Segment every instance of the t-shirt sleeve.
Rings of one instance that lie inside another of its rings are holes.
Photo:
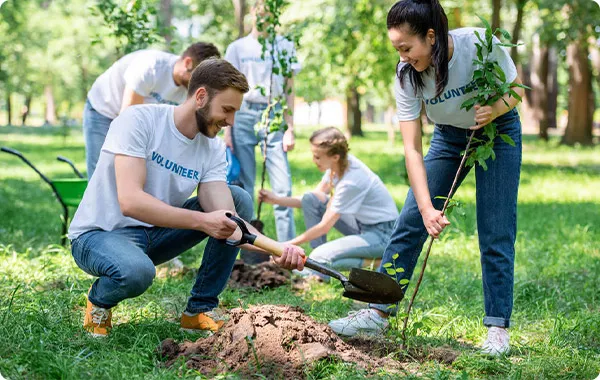
[[[507,83],[512,83],[517,77],[518,73],[514,62],[510,56],[508,49],[496,44],[501,43],[499,39],[494,36],[493,39],[493,44],[491,55],[498,63],[500,67],[501,67],[505,74]]]
[[[126,87],[130,88],[140,95],[145,97],[149,96],[156,84],[156,77],[155,64],[154,60],[139,59],[141,60],[132,62],[125,71],[124,76]]]
[[[395,78],[394,93],[395,95],[397,110],[396,114],[399,121],[410,121],[418,119],[420,116],[422,104],[422,100],[415,95],[413,87],[408,77],[405,77],[403,88],[400,84],[400,80],[396,77]]]
[[[200,179],[200,183],[215,182],[226,182],[227,165],[225,144],[221,141],[219,141],[218,147],[215,151],[211,156],[211,160],[207,170],[205,171]]]
[[[240,66],[239,57],[237,52],[236,43],[232,43],[227,47],[224,59],[226,60],[233,65],[236,69],[240,70],[241,64]]]
[[[345,183],[343,182],[336,186],[334,195],[330,206],[333,211],[339,214],[356,214],[360,208],[367,193],[366,189],[356,184]]]
[[[116,118],[112,121],[104,144],[102,150],[114,154],[121,154],[134,157],[143,158],[147,158],[147,150],[151,136],[150,135],[151,132],[148,123],[145,123],[141,117],[135,110],[136,106],[128,107],[128,108]]]

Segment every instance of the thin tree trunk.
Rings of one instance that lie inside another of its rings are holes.
[[[7,91],[6,95],[6,99],[7,117],[7,125],[9,126],[13,124],[11,124],[12,118],[12,111],[11,92],[9,91]]]
[[[46,85],[44,92],[46,101],[45,120],[45,124],[54,125],[57,123],[57,119],[56,112],[54,97],[52,92],[52,88],[50,85]]]
[[[375,107],[371,104],[367,103],[365,115],[365,118],[368,123],[374,123],[375,121]]]
[[[557,129],[557,118],[558,96],[558,55],[557,50],[554,46],[549,49],[548,76],[548,83],[547,87],[548,99],[547,103],[548,121],[548,128]]]
[[[160,24],[166,44],[170,45],[173,39],[171,27],[172,23],[172,4],[171,0],[160,0]]]
[[[360,108],[360,95],[357,90],[356,86],[350,86],[347,91],[346,95],[347,105],[347,118],[348,126],[347,126],[350,136],[363,136],[362,125],[362,116]]]
[[[247,5],[246,0],[233,0],[234,12],[235,14],[236,24],[238,28],[238,39],[246,35],[244,25],[244,19],[247,12]]]
[[[25,126],[26,122],[27,119],[30,112],[31,103],[32,99],[32,94],[30,93],[26,95],[26,97],[23,109],[22,116],[22,126]]]
[[[539,133],[539,137],[547,141],[548,139],[548,113],[547,115],[548,88],[549,50],[547,46],[540,46],[541,42],[539,37],[535,35],[533,45],[533,52],[531,62],[531,69],[532,105],[534,118],[536,122]]]
[[[455,7],[457,8],[453,8],[453,14],[455,26],[456,28],[460,28],[463,27],[462,18],[462,12],[460,7]]]
[[[594,106],[593,102],[592,81],[591,71],[589,62],[587,45],[586,41],[575,41],[568,45],[567,50],[567,62],[569,69],[569,87],[568,122],[562,141],[563,144],[570,145],[577,143],[584,145],[592,145],[592,129]]]
[[[501,0],[492,0],[492,30],[495,30],[500,27],[501,21],[500,15],[501,9]]]
[[[395,111],[395,107],[393,106],[389,106],[386,110],[384,114],[384,123],[386,124],[387,128],[387,134],[388,142],[390,145],[394,145],[395,141],[395,125],[393,119],[395,118],[393,118]]]
[[[512,43],[516,45],[519,40],[522,28],[523,19],[524,13],[524,7],[527,1],[528,0],[516,0],[517,12],[517,18],[514,25],[512,33]],[[517,46],[512,46],[510,53],[512,58],[516,65],[519,61],[519,59],[517,50]]]

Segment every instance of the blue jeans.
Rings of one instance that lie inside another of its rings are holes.
[[[239,179],[242,186],[254,200],[254,191],[256,176],[255,146],[259,144],[262,154],[264,147],[264,140],[266,131],[262,130],[256,133],[255,126],[260,120],[263,112],[268,104],[244,102],[240,110],[236,113],[234,125],[232,132],[234,152],[240,163],[240,174]],[[291,196],[292,189],[290,169],[286,153],[283,149],[283,131],[278,131],[267,134],[266,153],[267,158],[266,167],[271,187],[274,193],[280,196]],[[296,236],[293,209],[287,207],[276,205],[274,211],[277,237],[278,241],[288,241]],[[255,256],[250,252],[242,252],[242,258],[247,261],[246,256]]]
[[[86,152],[86,160],[88,180],[91,178],[96,166],[103,145],[111,123],[113,119],[105,116],[96,111],[87,98],[86,101],[83,114],[83,129]]]
[[[497,137],[494,148],[496,159],[486,161],[489,170],[485,171],[478,165],[475,170],[476,184],[477,222],[481,259],[485,314],[483,325],[490,326],[509,327],[513,304],[514,268],[517,213],[517,196],[519,184],[522,150],[521,125],[518,112],[514,109],[494,120],[500,133],[508,134],[516,144],[514,148]],[[428,185],[434,207],[441,211],[444,199],[432,199],[436,196],[447,196],[461,160],[461,152],[465,149],[468,137],[471,131],[446,125],[436,125],[430,148],[424,160],[427,176]],[[423,246],[428,236],[412,190],[408,194],[383,257],[382,264],[392,262],[392,255],[400,253],[394,264],[406,270],[402,273],[396,273],[397,280],[410,279]],[[389,305],[369,305],[385,312],[390,312]],[[462,173],[459,183],[467,176],[470,168],[466,168]],[[474,137],[480,137],[483,130],[479,130]],[[378,271],[385,273],[381,265]]]
[[[94,283],[89,293],[89,299],[94,305],[106,308],[113,307],[123,300],[141,295],[152,283],[155,276],[155,266],[170,260],[196,245],[209,236],[202,231],[156,227],[128,227],[111,231],[95,230],[84,233],[72,241],[72,254],[78,266],[88,274],[99,277]],[[238,252],[238,248],[227,245],[213,238],[209,238],[203,254],[202,261],[188,300],[186,311],[193,313],[207,312],[217,307],[219,295],[225,288]],[[252,202],[247,193],[239,187],[230,186],[236,211],[243,219],[248,220],[252,214]],[[187,200],[182,207],[191,210],[202,211],[196,197]]]
[[[379,223],[371,225],[365,225],[360,223],[351,215],[342,214],[334,226],[339,231],[345,236],[341,238],[328,242],[326,234],[311,241],[310,244],[313,249],[309,258],[338,270],[345,270],[363,266],[365,259],[381,259],[393,229],[394,223],[393,221]],[[328,200],[322,201],[313,192],[307,192],[302,199],[302,208],[306,230],[320,223],[325,212]]]

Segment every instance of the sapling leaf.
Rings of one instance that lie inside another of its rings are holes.
[[[404,268],[396,268],[396,272],[398,273],[402,273],[405,272]]]
[[[514,147],[516,146],[515,142],[514,141],[509,135],[505,134],[499,134],[500,138],[506,143]]]
[[[497,28],[496,31],[499,31],[506,40],[511,40],[511,37],[510,33],[506,30],[502,28]]]
[[[399,282],[400,285],[405,285],[409,283],[409,280],[407,279],[401,279]]]
[[[392,257],[392,259],[396,260],[399,256],[399,253],[395,253]]]
[[[392,268],[386,268],[386,271],[388,275],[392,275],[392,276],[396,274],[396,271]]]
[[[389,268],[392,267],[392,263],[387,263],[383,264],[384,269],[385,268]]]

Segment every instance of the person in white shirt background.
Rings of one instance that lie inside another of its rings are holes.
[[[291,174],[286,152],[293,150],[295,143],[293,119],[287,112],[284,116],[287,127],[286,132],[280,131],[268,132],[264,130],[256,132],[255,125],[260,121],[263,111],[267,108],[270,94],[273,98],[283,94],[283,84],[285,79],[281,74],[271,75],[272,67],[270,47],[262,59],[262,46],[258,40],[260,33],[257,27],[257,16],[264,12],[264,2],[258,0],[252,8],[253,26],[250,34],[231,43],[226,50],[225,58],[247,77],[251,90],[244,95],[244,100],[241,109],[236,114],[234,127],[225,129],[224,140],[238,159],[240,164],[240,184],[253,198],[256,178],[255,147],[260,144],[262,153],[265,134],[267,134],[266,149],[267,160],[266,165],[271,187],[278,196],[290,196],[292,188]],[[295,227],[292,209],[284,206],[275,206],[274,211],[277,237],[279,241],[286,241],[295,237]],[[292,42],[279,36],[276,40],[275,53],[278,58],[285,49],[288,56],[295,56],[295,50]],[[246,263],[253,264],[268,260],[267,256],[250,252],[243,251],[241,257]],[[288,88],[292,89],[291,93],[286,95],[289,108],[293,112],[294,104],[293,77],[288,81]],[[293,62],[291,69],[294,73],[298,73],[301,65]],[[264,96],[257,86],[262,86],[265,92]]]
[[[220,56],[218,49],[211,43],[198,42],[189,46],[180,56],[157,50],[141,50],[126,55],[118,60],[106,71],[97,78],[88,93],[83,115],[83,128],[86,152],[87,175],[89,180],[94,173],[101,149],[112,121],[127,107],[134,104],[151,103],[178,105],[184,102],[187,96],[187,89],[192,70],[201,62],[207,58]]]

